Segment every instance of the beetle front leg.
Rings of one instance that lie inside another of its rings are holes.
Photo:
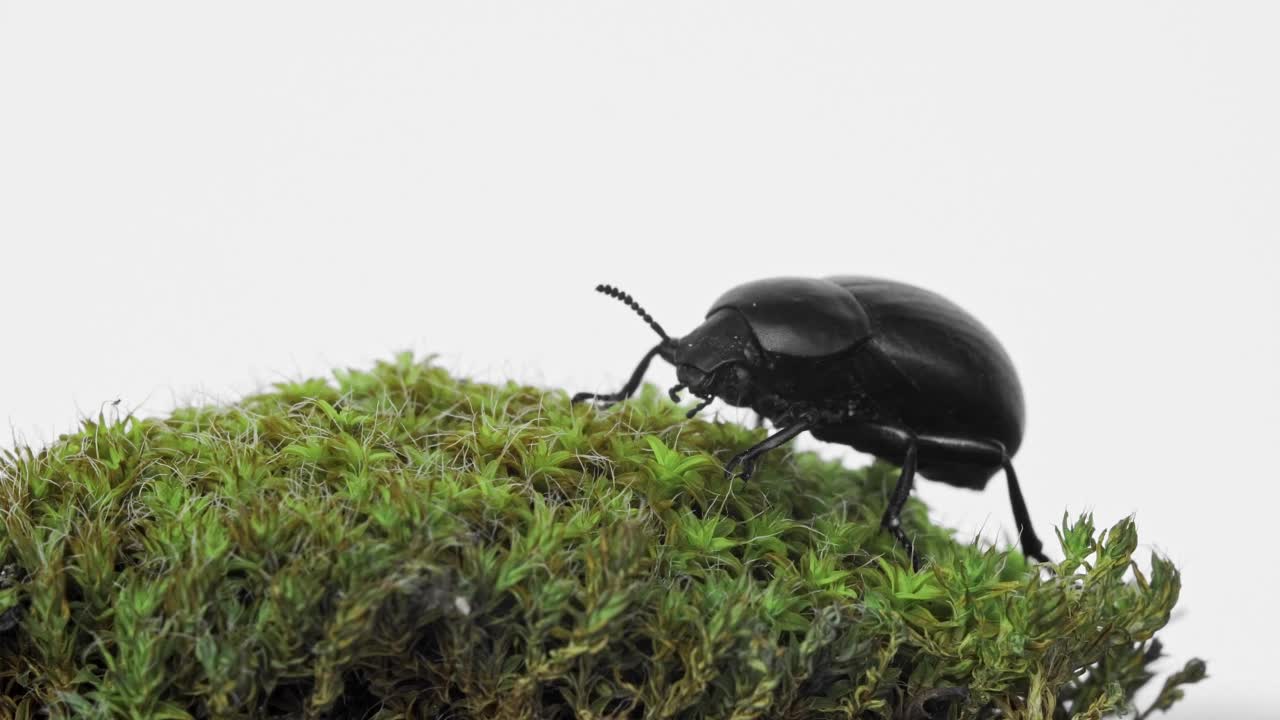
[[[598,394],[587,392],[576,393],[571,400],[571,404],[575,404],[584,400],[595,399],[603,402],[603,406],[607,407],[609,405],[626,399],[632,396],[639,386],[653,358],[660,353],[665,343],[659,343],[647,352],[633,372],[630,378],[620,391],[607,394]]]
[[[725,477],[731,479],[734,473],[734,469],[741,465],[740,476],[745,480],[749,480],[753,474],[756,460],[759,456],[784,444],[803,432],[812,428],[816,423],[814,419],[809,417],[803,417],[797,421],[759,443],[735,455],[725,466]]]

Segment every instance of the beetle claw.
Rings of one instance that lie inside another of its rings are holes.
[[[755,462],[754,458],[750,457],[747,452],[736,454],[725,466],[725,475],[726,479],[732,480],[735,473],[735,468],[741,466],[741,470],[737,473],[744,481],[750,479],[753,474]]]
[[[903,548],[907,554],[910,560],[914,571],[919,572],[922,568],[922,561],[909,537],[900,525],[900,521],[896,517],[891,519],[885,518],[881,524],[882,529],[889,532]]]

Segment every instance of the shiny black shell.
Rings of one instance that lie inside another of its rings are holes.
[[[796,401],[815,403],[859,403],[858,414],[811,431],[820,440],[849,444],[862,451],[894,460],[895,449],[869,446],[852,429],[859,419],[892,425],[918,435],[999,441],[1011,457],[1021,444],[1025,422],[1023,395],[1014,366],[996,337],[972,315],[940,295],[909,284],[871,277],[840,276],[825,278],[772,278],[734,287],[714,303],[708,315],[729,307],[740,312],[754,331],[762,349],[790,375],[808,375],[818,378],[790,391]],[[982,488],[998,468],[977,467],[921,456],[919,470],[925,477],[963,487]]]

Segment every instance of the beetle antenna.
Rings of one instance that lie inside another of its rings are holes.
[[[660,325],[628,294],[610,285],[601,284],[596,286],[596,291],[622,301],[643,318],[646,322],[663,340],[665,345],[675,342],[668,336]]]

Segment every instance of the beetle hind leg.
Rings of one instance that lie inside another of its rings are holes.
[[[917,468],[917,454],[928,477],[963,486],[980,488],[989,476],[981,472],[971,477],[981,477],[982,483],[956,483],[954,477],[940,477],[931,473],[941,464],[972,467],[989,473],[1000,467],[1005,471],[1011,504],[1023,554],[1042,562],[1048,562],[1041,543],[1034,531],[1012,462],[1004,446],[994,441],[936,435],[915,435],[901,428],[875,423],[865,422],[833,428],[827,427],[814,432],[819,439],[848,444],[857,449],[886,459],[901,458],[902,470],[880,524],[911,553],[913,565],[918,566],[913,547],[901,525],[900,514],[911,492]]]
[[[1024,554],[1041,562],[1050,562],[1043,551],[1043,546],[1033,528],[1028,510],[1011,460],[1003,445],[994,441],[968,439],[939,436],[919,436],[920,450],[926,457],[971,464],[975,466],[999,467],[1004,469],[1008,490],[1021,548]]]

